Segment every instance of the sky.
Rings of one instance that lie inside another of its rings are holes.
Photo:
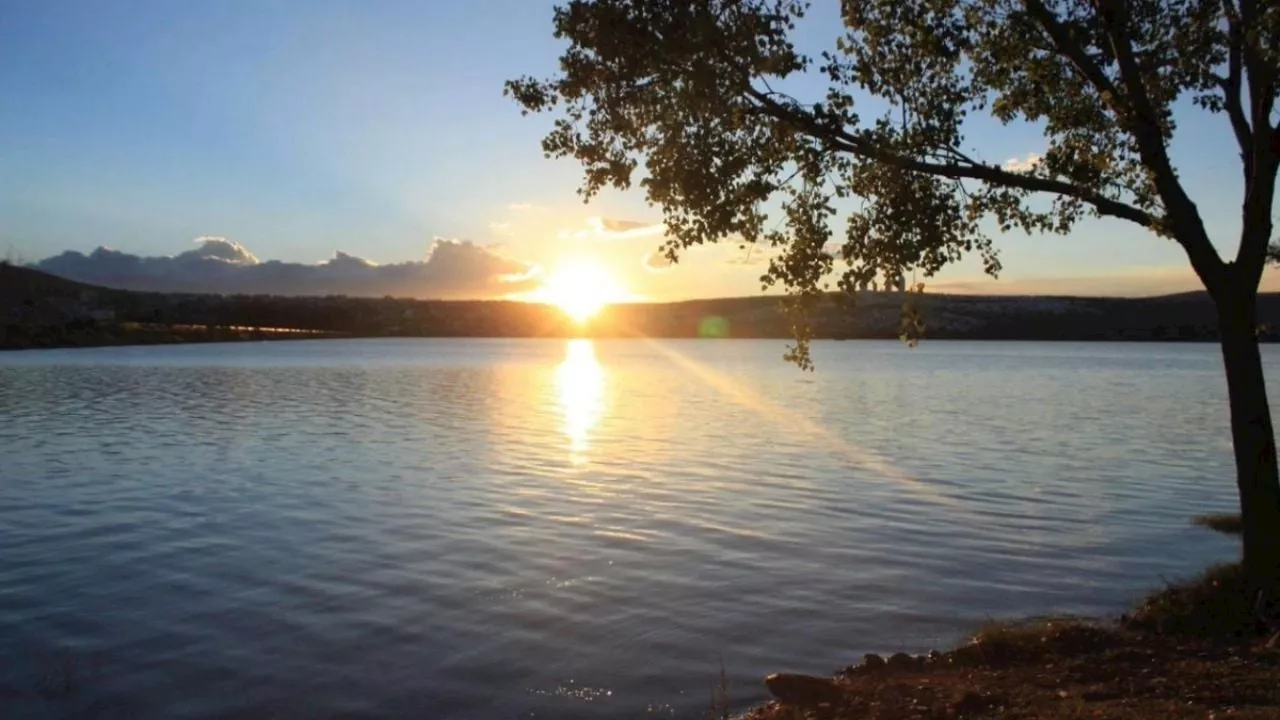
[[[553,121],[550,116],[525,117],[501,89],[508,78],[552,75],[562,46],[551,34],[552,2],[540,0],[472,0],[464,3],[409,0],[109,0],[0,1],[0,253],[30,263],[53,257],[48,267],[105,273],[112,268],[180,277],[205,259],[261,267],[235,275],[243,287],[299,279],[300,287],[395,287],[395,294],[490,297],[530,287],[530,278],[568,263],[607,271],[630,299],[664,300],[758,293],[762,258],[728,245],[689,251],[677,267],[665,267],[651,255],[661,242],[660,210],[647,205],[641,192],[606,192],[587,206],[575,195],[581,173],[574,161],[544,159],[539,142]],[[999,282],[984,278],[976,260],[962,263],[927,283],[934,291],[1143,295],[1194,289],[1197,284],[1179,247],[1116,219],[1082,222],[1070,236],[1027,236],[1019,232],[997,238],[1005,268]],[[1226,119],[1183,112],[1172,155],[1222,251],[1233,253],[1239,227],[1240,171]],[[984,160],[1001,163],[1043,151],[1044,141],[1036,127],[979,123],[969,140]],[[803,47],[828,47],[839,3],[819,0],[800,38]],[[823,86],[801,81],[794,88],[818,98]],[[1270,272],[1264,284],[1280,287]]]

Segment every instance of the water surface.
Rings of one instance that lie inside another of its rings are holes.
[[[894,342],[818,343],[813,375],[783,364],[779,341],[361,340],[67,350],[0,354],[0,715],[162,718],[245,716],[495,718],[700,717],[722,658],[739,705],[761,699],[759,677],[777,669],[826,674],[868,652],[916,651],[952,642],[987,618],[1054,612],[1118,613],[1143,590],[1233,555],[1230,541],[1187,524],[1193,514],[1232,509],[1234,497],[1224,384],[1217,349],[1210,345],[926,342],[914,351]],[[1272,378],[1280,355],[1265,355]]]

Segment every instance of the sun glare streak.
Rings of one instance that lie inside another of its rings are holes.
[[[590,448],[591,434],[600,421],[604,407],[604,372],[595,356],[593,342],[588,339],[574,339],[567,342],[565,358],[556,369],[556,386],[564,421],[563,429],[568,441],[571,461],[576,465],[586,464]]]
[[[906,474],[880,455],[852,444],[802,414],[795,412],[741,386],[723,374],[676,351],[651,338],[645,339],[662,354],[734,402],[790,431],[798,431],[809,437],[821,439],[828,450],[843,456],[857,465],[870,469],[884,478],[902,486],[919,495],[925,500],[962,512],[966,509],[956,500],[941,493],[921,481]]]

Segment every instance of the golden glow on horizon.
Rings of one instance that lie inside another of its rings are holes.
[[[564,419],[564,431],[569,443],[571,461],[576,465],[585,464],[590,446],[590,435],[599,421],[603,412],[604,396],[604,372],[596,358],[592,341],[587,339],[574,339],[567,342],[565,358],[556,370],[556,388]]]
[[[598,313],[605,305],[626,300],[626,293],[605,269],[594,263],[583,260],[571,260],[560,264],[545,279],[541,288],[530,295],[530,299],[556,305],[576,322],[583,323]]]

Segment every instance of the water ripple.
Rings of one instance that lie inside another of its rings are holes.
[[[778,669],[826,673],[866,651],[914,650],[948,642],[987,617],[1050,612],[1115,613],[1148,587],[1231,555],[1230,542],[1186,524],[1190,515],[1232,508],[1232,472],[1220,360],[1211,346],[929,343],[912,352],[895,343],[819,343],[819,373],[808,377],[781,363],[774,342],[393,341],[386,340],[51,351],[0,354],[0,520],[0,715],[87,717],[699,717],[723,657],[738,702],[756,701],[759,676]],[[52,673],[75,676],[75,692],[50,695],[40,683]]]

